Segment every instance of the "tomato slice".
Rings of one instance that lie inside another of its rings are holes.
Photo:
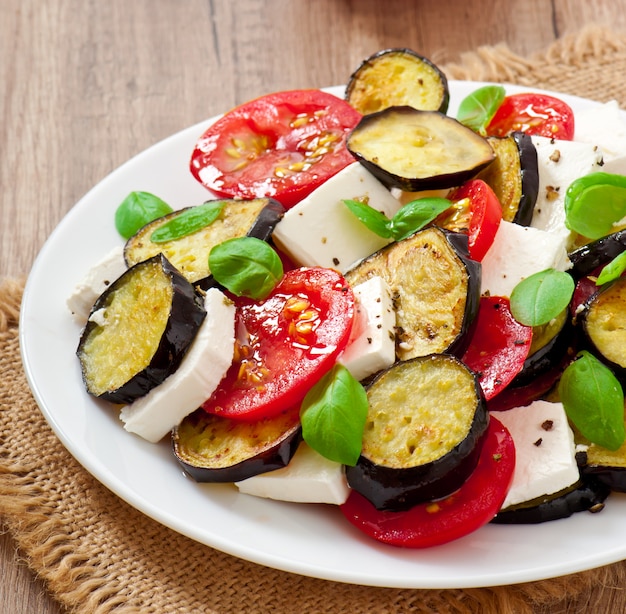
[[[565,140],[574,140],[574,114],[572,108],[562,100],[551,96],[535,93],[521,93],[505,97],[502,103],[487,126],[487,134],[494,136],[505,136],[515,131],[521,131],[530,134]]]
[[[479,309],[471,342],[468,349],[462,359],[468,367],[478,374],[479,382],[487,400],[491,399],[504,389],[522,369],[530,350],[532,338],[532,327],[522,325],[514,319],[510,311],[510,303],[508,298],[504,297],[481,297]]]
[[[347,500],[340,508],[343,514],[353,525],[372,538],[394,546],[410,548],[425,548],[443,544],[460,538],[480,528],[492,520],[500,509],[510,486],[515,465],[515,449],[513,440],[509,432],[496,418],[490,417],[490,425],[477,467],[460,489],[451,495],[441,500],[420,504],[406,511],[396,512],[377,510],[366,498],[352,490]]]
[[[288,209],[332,176],[355,160],[345,147],[346,136],[362,116],[341,98],[319,90],[293,90],[266,95],[234,108],[205,131],[198,141],[191,157],[190,168],[195,178],[218,196],[246,198],[269,197],[277,199]]]
[[[229,370],[212,396],[202,405],[206,411],[233,419],[251,421],[273,416],[300,403],[309,389],[335,362],[337,357],[348,343],[355,312],[353,292],[342,276],[334,270],[318,267],[288,270],[268,298],[260,302],[237,298],[235,358]]]
[[[448,195],[448,199],[454,202],[452,209],[460,215],[466,210],[466,220],[465,225],[468,235],[468,245],[470,258],[480,262],[488,251],[492,244],[502,219],[502,206],[497,196],[489,185],[480,179],[473,179],[468,181]]]

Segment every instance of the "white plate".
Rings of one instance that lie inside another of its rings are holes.
[[[199,485],[185,477],[174,461],[167,444],[152,445],[126,432],[109,407],[93,400],[84,391],[75,353],[79,332],[64,303],[90,266],[121,242],[113,225],[114,209],[131,190],[152,191],[176,208],[203,202],[209,195],[188,172],[188,161],[197,137],[203,132],[210,119],[162,141],[124,164],[85,195],[58,225],[40,253],[31,272],[23,298],[20,338],[25,370],[35,398],[54,431],[73,456],[102,483],[133,506],[159,522],[195,540],[241,558],[271,567],[313,577],[374,586],[417,588],[456,588],[489,586],[544,579],[612,563],[626,557],[626,496],[612,495],[601,515],[582,513],[565,520],[530,526],[489,525],[454,543],[424,551],[399,549],[378,544],[354,530],[334,507],[288,504],[241,495],[232,485]],[[450,114],[454,116],[459,101],[481,83],[451,82]],[[577,110],[598,104],[584,99],[561,96]],[[522,88],[506,87],[510,93]]]

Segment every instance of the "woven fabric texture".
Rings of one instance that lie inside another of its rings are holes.
[[[539,604],[558,606],[564,598],[579,595],[593,586],[624,585],[626,566],[621,563],[561,578],[506,587],[456,590],[417,590],[362,587],[303,577],[249,563],[191,541],[144,516],[107,490],[71,457],[48,426],[31,395],[21,366],[18,339],[18,316],[24,280],[5,280],[0,286],[0,516],[4,527],[12,533],[30,567],[47,582],[50,592],[71,612],[106,614],[231,613],[235,612],[287,614],[301,612],[401,614],[405,613],[480,614],[533,613]],[[626,36],[591,26],[580,33],[563,38],[545,52],[526,59],[513,54],[505,45],[480,49],[443,68],[450,79],[467,79],[516,83],[574,94],[602,101],[616,99],[626,108],[626,81],[620,78],[626,71]]]

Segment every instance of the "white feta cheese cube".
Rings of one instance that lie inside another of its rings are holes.
[[[494,242],[483,259],[482,264],[481,293],[496,296],[509,296],[516,285],[525,278],[537,272],[550,268],[565,271],[572,265],[567,255],[567,238],[561,235],[555,234],[532,227],[524,227],[510,222],[502,221],[495,236]]]
[[[251,477],[235,483],[241,492],[259,497],[302,503],[322,503],[340,505],[346,501],[349,491],[342,464],[327,459],[308,446],[303,441],[287,466],[283,468]]]
[[[357,380],[361,380],[391,365],[395,360],[395,344],[394,329],[396,321],[392,300],[387,282],[382,277],[376,276],[352,288],[357,299],[358,316],[355,325],[355,333],[347,348],[339,358],[339,362],[345,366]]]
[[[81,324],[85,323],[96,300],[108,287],[115,280],[125,272],[126,268],[123,253],[123,246],[116,247],[90,269],[86,276],[76,287],[71,296],[67,299],[66,304],[75,319]]]
[[[532,136],[532,141],[536,148],[538,160],[539,176],[539,192],[532,219],[531,226],[569,239],[571,234],[565,225],[565,215],[564,202],[565,194],[570,184],[579,177],[602,170],[603,160],[602,150],[596,144],[571,141],[556,140],[539,136]]]
[[[570,427],[562,404],[540,400],[526,406],[504,411],[493,412],[494,416],[508,429],[515,443],[516,455],[516,463],[511,487],[503,504],[502,508],[532,500],[543,495],[553,494],[574,484],[579,478],[579,472],[575,457],[575,446],[573,433]]]
[[[612,100],[597,107],[581,110],[575,114],[575,131],[574,140],[599,146],[603,154],[605,163],[626,156],[626,122],[625,115],[620,109],[617,100]]]
[[[319,187],[294,207],[288,210],[273,232],[273,239],[279,248],[285,251],[293,261],[302,266],[321,266],[336,269],[344,273],[355,263],[386,245],[389,241],[370,231],[344,204],[342,200],[360,200],[381,211],[388,217],[392,217],[402,204],[372,175],[357,161],[338,173]]]

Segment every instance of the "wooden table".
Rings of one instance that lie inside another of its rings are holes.
[[[62,217],[87,190],[130,157],[172,133],[258,95],[272,91],[343,83],[362,59],[381,48],[408,45],[440,64],[456,60],[462,52],[505,41],[514,52],[524,55],[541,50],[562,35],[593,21],[626,29],[626,13],[616,0],[587,0],[583,2],[528,0],[513,2],[509,0],[385,0],[108,0],[100,3],[75,0],[2,0],[0,7],[0,144],[0,278],[25,276],[43,242]],[[23,563],[10,535],[0,536],[0,614],[50,614],[62,611]],[[626,590],[598,587],[589,603],[571,603],[566,611],[608,612],[626,611]]]

